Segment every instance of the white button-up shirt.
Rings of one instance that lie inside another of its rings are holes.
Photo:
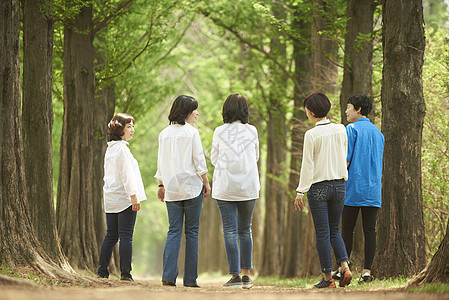
[[[198,130],[186,122],[186,125],[174,124],[170,125],[160,132],[159,139],[157,170],[155,177],[163,182],[165,189],[165,201],[176,201],[192,199],[199,196],[203,188],[203,182],[201,176],[208,172],[201,141]]]
[[[215,167],[213,176],[212,191],[212,196],[214,199],[230,201],[239,201],[250,200],[259,198],[259,192],[260,188],[259,177],[257,162],[259,158],[259,145],[257,129],[254,126],[237,121],[230,124],[228,123],[218,127],[214,131],[211,154],[211,162]]]
[[[348,180],[348,174],[346,162],[347,150],[347,137],[344,125],[332,123],[328,119],[317,122],[315,127],[307,131],[304,137],[303,156],[299,184],[297,188],[297,192],[306,193],[310,188],[311,184],[327,180],[343,179]]]
[[[132,205],[130,196],[135,194],[139,202],[147,199],[144,188],[137,160],[133,156],[127,146],[128,142],[121,140],[119,141],[112,141],[108,142],[108,147],[105,154],[104,163],[104,185],[103,189],[104,207],[106,213],[117,213],[123,211]]]

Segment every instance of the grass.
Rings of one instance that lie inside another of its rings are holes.
[[[441,283],[432,283],[430,284],[423,284],[425,285],[419,287],[415,287],[408,289],[410,291],[420,293],[449,293],[449,284]]]
[[[269,277],[259,277],[255,280],[255,284],[270,285],[291,287],[308,288],[312,288],[313,285],[318,283],[322,279],[319,277],[295,278],[280,278],[277,276],[271,276]],[[360,291],[364,291],[384,289],[396,289],[403,288],[410,278],[402,277],[399,278],[393,278],[382,280],[373,280],[372,282],[364,284],[358,284],[357,281],[358,278],[353,278],[352,284],[344,288],[348,290]]]

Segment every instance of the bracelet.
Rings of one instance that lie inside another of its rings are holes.
[[[159,184],[158,188],[159,187],[164,187],[164,185],[163,184]]]

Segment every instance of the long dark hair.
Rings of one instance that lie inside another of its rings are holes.
[[[188,115],[198,108],[198,102],[193,97],[184,95],[179,95],[175,100],[172,106],[168,117],[169,121],[169,124],[174,124],[172,123],[184,125],[186,119]]]

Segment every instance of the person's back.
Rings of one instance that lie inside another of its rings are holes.
[[[257,129],[252,125],[235,122],[231,123],[227,123],[216,128],[214,134],[211,157],[211,163],[215,166],[214,177],[214,188],[212,192],[213,199],[230,200],[247,200],[259,198],[259,188],[260,190],[257,162],[259,158],[259,150]]]
[[[353,206],[372,206],[381,207],[381,191],[382,163],[384,143],[384,137],[380,130],[365,117],[363,117],[353,123],[348,125],[346,129],[349,141],[355,141],[348,144],[348,161],[349,165],[348,170],[347,193],[345,205]]]

